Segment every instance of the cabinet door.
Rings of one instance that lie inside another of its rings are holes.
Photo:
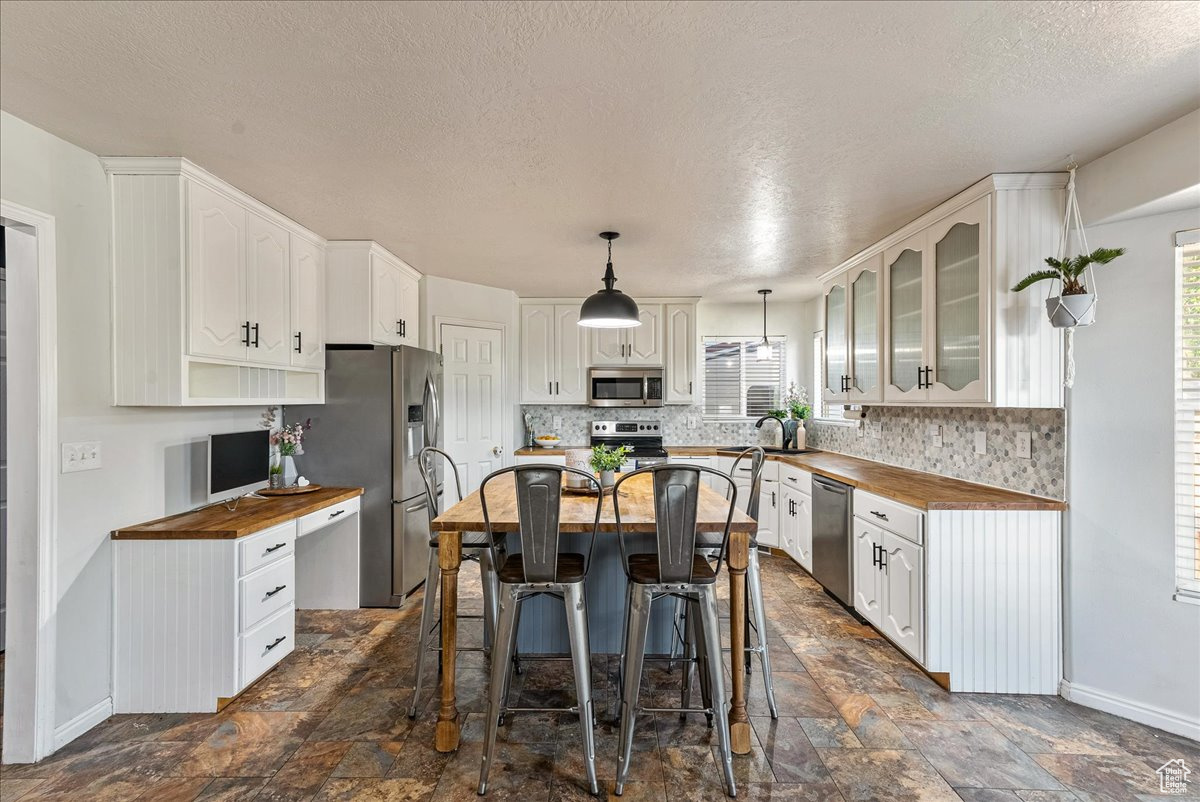
[[[907,540],[885,531],[883,537],[885,576],[883,595],[884,616],[882,629],[884,633],[918,662],[923,664],[923,549]]]
[[[251,323],[251,342],[247,356],[251,362],[281,365],[290,365],[292,339],[289,313],[290,297],[290,235],[285,229],[253,213],[248,213],[247,244],[248,319]]]
[[[396,308],[400,326],[399,343],[415,347],[419,345],[420,324],[419,313],[419,281],[403,271],[398,271]]]
[[[796,500],[796,492],[787,485],[779,484],[779,523],[777,535],[777,546],[795,560],[795,556]]]
[[[827,287],[823,299],[825,343],[825,386],[823,394],[826,400],[833,401],[846,400],[848,396],[846,385],[849,375],[848,346],[848,294],[845,280],[843,277]]]
[[[990,285],[990,269],[988,256],[989,230],[989,198],[985,196],[929,229],[929,254],[932,261],[928,306],[931,310],[927,336],[931,344],[929,400],[939,402],[983,402],[988,400],[988,289]]]
[[[793,555],[795,560],[807,571],[811,572],[813,567],[812,556],[812,502],[810,494],[796,493],[794,502]]]
[[[757,540],[760,545],[779,547],[779,538],[778,534],[782,516],[780,511],[781,505],[779,483],[774,481],[761,481],[760,486],[758,528]],[[739,488],[739,495],[743,490]]]
[[[881,340],[880,336],[882,311],[881,296],[881,256],[876,256],[865,265],[851,269],[847,275],[850,315],[850,333],[848,353],[850,382],[849,400],[860,403],[879,401],[882,396],[882,362],[880,350]]]
[[[399,303],[401,295],[400,282],[402,278],[399,268],[375,254],[370,254],[371,287],[371,338],[373,342],[388,345],[402,345],[400,334],[400,310]]]
[[[694,389],[696,358],[698,346],[695,324],[695,304],[669,304],[664,307],[666,337],[665,370],[666,393],[665,404],[694,404]]]
[[[325,273],[324,252],[320,245],[299,237],[291,237],[290,304],[291,327],[290,364],[296,367],[324,368]]]
[[[544,404],[554,402],[553,383],[555,354],[554,349],[555,305],[522,304],[521,309],[520,343],[521,401],[526,404]]]
[[[189,354],[241,360],[247,359],[248,320],[247,301],[246,248],[247,211],[236,202],[199,184],[188,181],[188,223],[187,242],[188,266]]]
[[[663,306],[655,304],[644,304],[639,307],[640,326],[624,330],[626,334],[626,364],[644,366],[659,366],[663,364]]]
[[[886,299],[885,306],[888,352],[883,400],[888,401],[914,402],[928,400],[928,391],[925,387],[925,369],[928,364],[926,346],[926,247],[925,231],[885,251],[884,259]]]
[[[625,365],[626,361],[626,338],[624,329],[589,328],[589,366]]]
[[[852,543],[852,566],[854,585],[853,593],[854,609],[867,620],[877,627],[882,627],[883,620],[882,573],[878,564],[878,547],[882,542],[882,529],[854,517]]]
[[[579,325],[579,305],[554,305],[554,360],[553,364],[554,402],[565,404],[587,404],[587,330]]]

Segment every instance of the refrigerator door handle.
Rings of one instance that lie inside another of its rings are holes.
[[[425,419],[425,427],[426,445],[437,446],[440,429],[440,406],[434,381],[432,375],[427,373],[423,403],[426,412]]]
[[[428,501],[426,498],[422,498],[418,503],[404,509],[404,514],[409,514],[428,508]],[[394,502],[398,504],[402,502]]]

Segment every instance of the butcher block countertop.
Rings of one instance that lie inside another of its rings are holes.
[[[1063,501],[969,482],[827,451],[813,451],[801,454],[768,454],[768,459],[785,463],[897,501],[920,509],[931,510],[1003,510],[1062,511],[1068,507]],[[665,446],[671,456],[735,456],[740,452],[722,449],[716,446]],[[537,449],[518,450],[516,455],[531,455],[536,452],[564,454],[566,449]]]
[[[132,540],[229,539],[240,538],[301,517],[321,509],[362,495],[363,488],[323,487],[310,493],[264,498],[243,497],[232,513],[221,503],[199,509],[112,531],[111,539]]]

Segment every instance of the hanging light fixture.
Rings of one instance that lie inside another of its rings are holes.
[[[612,262],[612,241],[621,235],[617,232],[603,232],[598,235],[608,241],[608,260],[603,280],[604,289],[597,291],[582,303],[578,325],[595,328],[629,328],[641,325],[637,304],[632,298],[613,287],[616,282]]]
[[[773,355],[773,348],[768,339],[767,334],[767,296],[773,292],[769,289],[761,289],[757,291],[763,298],[763,336],[761,341],[757,344],[756,353],[756,360],[763,361],[771,359]]]

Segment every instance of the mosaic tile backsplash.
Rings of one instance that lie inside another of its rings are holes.
[[[1062,410],[892,407],[871,407],[863,427],[809,422],[806,440],[811,447],[834,451],[903,467],[1059,499],[1064,498],[1065,449],[1064,414]],[[731,445],[778,442],[778,427],[768,424],[756,431],[752,422],[706,420],[700,407],[669,406],[657,409],[596,409],[583,406],[529,405],[521,409],[532,416],[536,433],[557,433],[567,446],[587,443],[589,422],[594,419],[635,420],[662,420],[666,445]],[[1020,431],[1032,432],[1033,443],[1031,459],[1016,457],[1016,433]],[[985,431],[987,453],[979,456],[974,450],[975,431]],[[942,447],[934,446],[927,432],[931,424],[941,425]],[[560,417],[563,424],[555,430],[552,419]]]

